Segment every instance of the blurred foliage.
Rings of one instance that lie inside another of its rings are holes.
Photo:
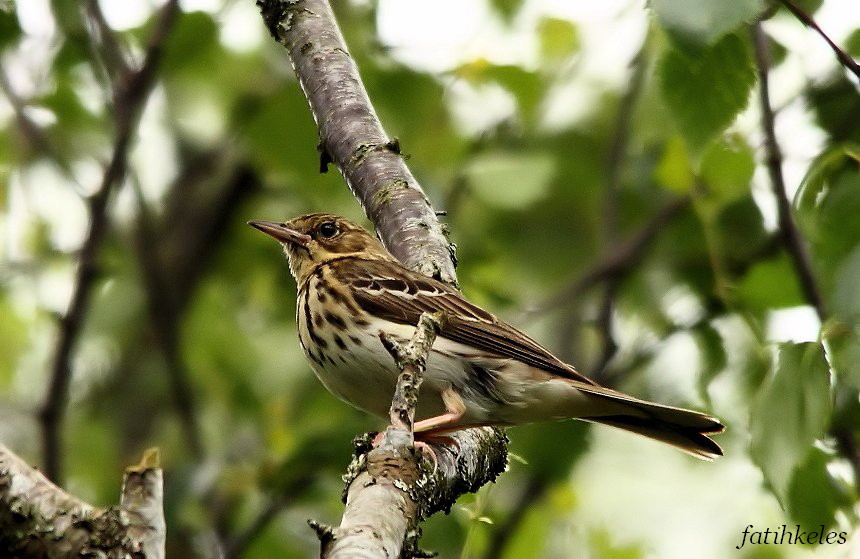
[[[810,66],[788,43],[771,38],[777,117],[806,122],[802,131],[780,136],[789,175],[794,215],[806,243],[826,309],[816,318],[778,227],[759,127],[749,24],[763,13],[784,25],[800,26],[785,9],[769,10],[760,0],[613,2],[604,14],[578,17],[535,1],[489,0],[485,33],[455,53],[398,43],[385,34],[386,2],[336,2],[337,15],[371,98],[389,134],[399,139],[410,166],[448,222],[460,259],[460,280],[467,296],[515,323],[588,372],[644,398],[711,411],[729,426],[720,440],[728,456],[706,465],[635,440],[573,422],[511,428],[512,465],[499,481],[424,524],[423,545],[445,557],[589,557],[636,559],[683,548],[679,517],[702,529],[685,535],[705,557],[724,557],[745,526],[792,524],[854,532],[857,495],[860,373],[860,99],[856,84],[834,61],[806,76],[783,76]],[[121,470],[149,446],[160,446],[166,471],[170,557],[213,557],[248,535],[242,557],[308,557],[318,548],[306,518],[335,523],[340,514],[340,473],[350,457],[352,436],[381,427],[380,422],[336,401],[313,377],[295,341],[295,285],[276,246],[243,224],[253,218],[282,219],[307,211],[334,211],[359,219],[362,213],[335,170],[320,176],[315,124],[283,50],[269,38],[250,1],[188,2],[170,30],[154,88],[134,137],[128,176],[111,198],[108,235],[100,250],[93,294],[73,357],[64,485],[77,495],[101,504],[115,503]],[[0,113],[0,348],[0,441],[40,464],[38,409],[46,392],[59,315],[67,307],[80,246],[87,232],[86,197],[96,190],[113,146],[116,115],[111,88],[118,80],[87,6],[102,5],[117,49],[138,64],[157,23],[152,2],[134,1],[123,14],[115,2],[0,2],[0,42],[4,99]],[[572,288],[649,227],[654,235],[617,268],[581,289]],[[177,409],[189,405],[204,444],[195,454]],[[779,546],[757,546],[744,557],[797,557],[797,551]],[[594,489],[611,504],[634,478],[641,496],[621,495],[623,506],[606,513]],[[177,400],[171,374],[188,378],[192,403]],[[860,29],[842,36],[846,49],[857,57]],[[641,511],[643,525],[666,519],[646,535],[626,512]],[[607,283],[614,282],[608,324],[601,318]],[[615,27],[642,30],[610,45]],[[164,331],[172,331],[179,359],[165,351]],[[667,218],[661,210],[679,200],[690,200]],[[145,277],[154,269],[164,282],[155,290]],[[812,13],[824,8],[815,0],[799,3]]]

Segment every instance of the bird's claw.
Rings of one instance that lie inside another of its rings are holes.
[[[433,466],[432,474],[435,474],[438,469],[438,459],[435,452],[430,444],[420,441],[415,440],[414,443],[414,448],[419,450],[432,462]]]
[[[433,469],[432,473],[435,474],[438,468],[438,459],[436,454],[431,445],[425,442],[416,439],[413,444],[414,448],[418,450],[431,461],[433,465]],[[373,448],[379,448],[383,442],[385,434],[384,432],[379,432],[374,437],[371,443]]]

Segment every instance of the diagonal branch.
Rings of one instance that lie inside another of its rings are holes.
[[[125,175],[128,151],[136,121],[154,84],[155,69],[161,58],[163,43],[178,12],[178,0],[171,0],[162,8],[157,26],[148,46],[144,60],[139,69],[125,77],[116,107],[116,138],[112,155],[104,173],[99,188],[89,201],[89,231],[80,252],[74,291],[67,311],[60,321],[60,330],[52,362],[49,390],[40,412],[43,435],[43,447],[46,475],[54,481],[61,477],[61,441],[60,426],[66,410],[71,374],[70,361],[73,349],[82,328],[92,286],[97,274],[96,266],[97,254],[107,227],[107,204],[112,191]]]
[[[620,103],[607,162],[607,175],[604,204],[604,225],[605,231],[604,240],[609,244],[617,243],[618,229],[618,209],[621,186],[621,175],[628,148],[631,123],[636,103],[643,87],[647,62],[647,43],[643,45],[630,64],[632,70],[628,84]],[[609,279],[606,283],[600,304],[597,322],[602,338],[602,349],[597,365],[593,368],[595,381],[600,382],[607,366],[619,348],[612,333],[613,317],[616,296],[620,287],[622,278],[616,276]]]
[[[810,15],[806,13],[803,9],[792,0],[780,0],[783,5],[800,21],[805,25],[811,28],[821,36],[834,52],[840,64],[853,73],[860,80],[860,65],[847,53],[836,44],[821,28]]]
[[[327,1],[323,0],[257,0],[264,20],[273,37],[285,47],[319,128],[322,170],[331,162],[335,163],[376,228],[387,249],[409,268],[456,286],[454,251],[425,194],[403,160],[398,141],[387,136],[374,110]]]
[[[577,298],[585,292],[602,281],[618,277],[624,278],[644,257],[649,246],[666,225],[680,215],[691,204],[690,197],[680,197],[667,202],[645,225],[604,255],[595,265],[559,292],[538,303],[526,311],[526,316],[535,316],[539,313],[557,307]]]

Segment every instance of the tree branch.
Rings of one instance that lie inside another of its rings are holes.
[[[437,336],[447,319],[446,314],[442,312],[421,314],[413,336],[408,344],[403,344],[381,330],[379,336],[384,346],[394,360],[401,372],[398,378],[389,414],[390,426],[386,429],[381,446],[393,447],[413,444],[414,440],[413,433],[415,409],[428,355]],[[407,439],[400,439],[403,435]]]
[[[834,52],[840,64],[853,73],[860,80],[860,65],[848,54],[837,45],[818,25],[813,18],[792,0],[780,0],[783,5],[800,21],[805,25],[813,29],[821,36]]]
[[[164,267],[156,243],[157,238],[149,211],[138,183],[135,181],[138,212],[135,240],[152,329],[165,361],[171,396],[191,455],[200,460],[203,456],[203,440],[197,421],[196,407],[193,393],[179,345],[179,322],[178,307],[172,298],[173,292],[169,287],[164,274]]]
[[[0,556],[41,558],[66,557],[104,557],[108,558],[143,557],[147,559],[164,559],[166,533],[162,502],[163,489],[162,472],[158,464],[157,451],[147,451],[139,465],[127,469],[123,479],[120,506],[105,509],[97,508],[70,495],[55,485],[0,443]]]
[[[636,232],[608,252],[591,268],[562,290],[538,303],[526,311],[526,317],[535,315],[544,311],[569,302],[600,282],[615,277],[623,277],[644,258],[648,246],[665,226],[682,213],[691,203],[689,196],[671,200],[658,210],[656,214]]]
[[[454,250],[424,192],[403,161],[398,142],[386,135],[372,106],[328,4],[325,0],[257,0],[265,23],[274,38],[286,48],[319,129],[322,172],[330,161],[336,164],[389,251],[409,268],[456,286]],[[437,468],[434,474],[418,474],[417,459],[406,445],[392,451],[378,448],[372,461],[364,448],[353,462],[347,498],[348,509],[379,512],[379,503],[398,503],[388,511],[391,533],[376,535],[402,545],[406,527],[437,510],[448,508],[462,492],[475,490],[498,475],[506,460],[506,437],[498,429],[482,428],[457,432],[450,437],[459,447],[457,453],[445,447],[436,448]],[[316,524],[325,552],[338,538],[335,530]],[[343,524],[337,530],[375,529],[350,513],[348,526]],[[416,514],[397,513],[404,507],[416,507]],[[410,530],[411,541],[417,540],[417,530]],[[397,487],[413,488],[408,494]]]
[[[401,156],[399,142],[386,135],[373,108],[327,1],[323,0],[256,0],[272,37],[285,46],[319,128],[322,169],[329,162],[335,163],[376,228],[387,249],[409,268],[456,286],[454,250],[418,182],[412,175]]]
[[[815,279],[812,263],[805,243],[793,218],[782,171],[782,156],[775,132],[775,117],[770,101],[768,79],[769,57],[767,46],[767,38],[760,23],[755,23],[752,27],[752,32],[759,85],[759,93],[762,116],[762,128],[765,138],[766,164],[777,203],[780,235],[784,246],[790,256],[806,299],[815,309],[820,320],[824,322],[826,318],[826,313],[824,301]]]
[[[630,127],[636,102],[643,87],[646,67],[647,44],[644,44],[631,62],[631,75],[626,89],[620,102],[607,162],[606,183],[604,206],[604,240],[607,245],[617,244],[618,230],[618,209],[621,186],[621,173],[628,149]],[[592,369],[595,381],[600,382],[608,364],[614,356],[618,348],[612,331],[615,300],[622,278],[615,276],[606,281],[598,313],[597,324],[602,337],[602,348],[597,364]]]
[[[40,412],[43,435],[43,447],[46,475],[53,480],[59,480],[62,472],[61,461],[61,439],[60,426],[65,413],[71,376],[70,361],[73,349],[82,328],[92,286],[96,277],[96,266],[97,254],[107,227],[107,205],[110,193],[125,175],[128,150],[135,123],[154,84],[155,69],[161,57],[163,43],[178,11],[178,0],[170,0],[162,9],[156,29],[147,49],[146,55],[140,68],[126,77],[116,107],[116,140],[111,158],[103,175],[100,187],[89,200],[89,231],[80,252],[74,291],[67,311],[60,321],[60,330],[52,362],[49,390]]]
[[[420,529],[417,523],[438,511],[447,511],[464,492],[474,492],[487,483],[494,480],[504,471],[507,461],[506,446],[498,441],[508,441],[503,433],[496,428],[476,428],[450,433],[451,446],[433,445],[437,467],[417,468],[414,451],[405,447],[368,449],[369,445],[360,446],[347,477],[346,506],[340,527],[334,528],[312,523],[322,543],[321,556],[329,559],[350,557],[389,559],[416,556]]]

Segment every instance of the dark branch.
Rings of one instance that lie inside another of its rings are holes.
[[[628,148],[630,127],[636,103],[644,83],[646,65],[646,48],[644,44],[631,63],[632,71],[628,85],[621,100],[617,116],[607,164],[607,177],[604,204],[604,241],[606,245],[613,245],[617,242],[618,232],[618,209],[621,186],[621,175]],[[600,382],[607,365],[614,356],[618,348],[612,330],[615,299],[621,283],[621,277],[613,276],[606,282],[598,313],[597,324],[602,337],[602,349],[596,365],[592,368],[594,379]]]
[[[52,362],[50,387],[40,413],[43,435],[43,447],[46,476],[57,481],[61,475],[61,443],[60,426],[66,410],[71,374],[70,361],[73,349],[82,328],[92,286],[97,274],[97,254],[107,227],[107,205],[111,191],[125,176],[128,150],[136,120],[154,83],[154,70],[160,60],[164,41],[178,11],[178,1],[170,0],[162,9],[155,32],[148,46],[141,68],[126,77],[116,110],[116,137],[112,156],[103,175],[99,188],[89,201],[89,231],[80,252],[74,290],[67,312],[60,321],[60,330]]]
[[[688,196],[674,199],[664,205],[644,226],[606,254],[595,265],[558,293],[536,304],[526,312],[527,317],[564,305],[577,298],[589,289],[603,281],[615,278],[624,278],[645,257],[647,249],[663,228],[689,207],[691,200]]]
[[[172,296],[174,292],[170,288],[163,272],[164,267],[156,242],[156,232],[139,184],[135,180],[138,210],[136,237],[137,252],[152,329],[165,361],[171,396],[181,424],[190,453],[198,460],[203,456],[202,438],[197,421],[196,407],[186,369],[182,359],[179,343],[179,308]]]
[[[840,64],[853,73],[860,80],[860,65],[848,54],[837,45],[817,24],[814,19],[792,0],[779,0],[800,22],[816,31],[827,43],[834,52]]]
[[[759,22],[752,26],[752,31],[759,84],[759,93],[762,116],[762,126],[765,142],[766,164],[777,203],[780,234],[784,246],[791,258],[792,263],[800,281],[801,287],[808,303],[814,307],[820,320],[824,322],[826,318],[824,301],[815,279],[812,263],[805,243],[793,218],[782,171],[782,156],[775,132],[775,117],[770,101],[768,80],[769,56],[767,48],[767,38]]]

